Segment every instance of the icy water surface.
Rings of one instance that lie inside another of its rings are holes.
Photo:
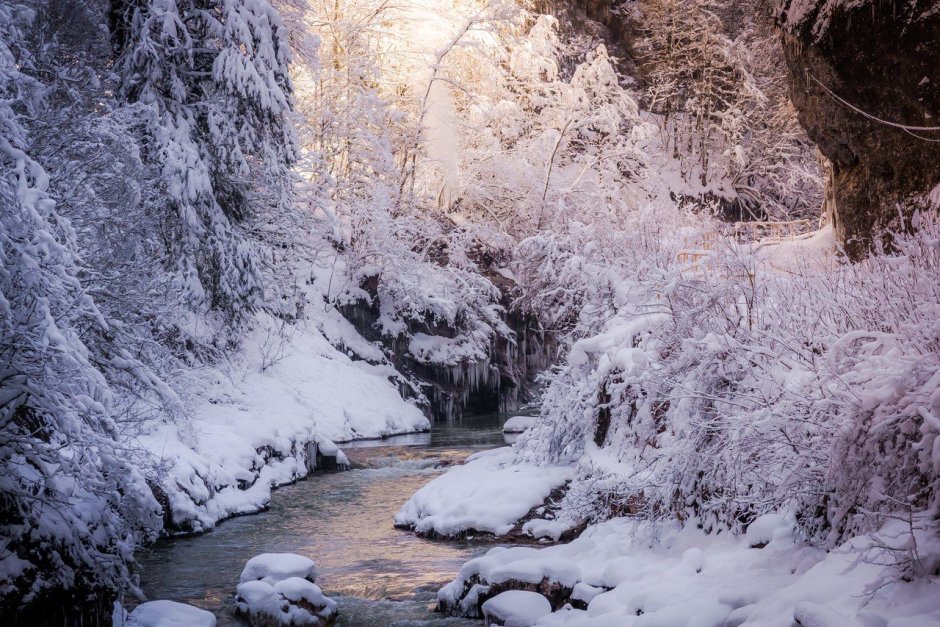
[[[225,521],[208,534],[161,541],[140,555],[142,588],[150,599],[170,599],[186,602],[216,612],[220,626],[244,624],[234,616],[233,592],[246,560],[262,552],[295,552],[314,558],[319,568],[318,585],[338,602],[340,613],[337,625],[363,627],[426,625],[437,626],[480,625],[478,621],[442,617],[432,611],[438,587],[451,580],[463,562],[486,551],[491,545],[423,540],[393,527],[393,515],[416,490],[442,471],[441,464],[459,461],[475,451],[505,445],[501,427],[506,415],[487,415],[466,418],[460,422],[434,424],[433,432],[384,440],[341,445],[355,469],[340,473],[319,475],[275,491],[268,511]]]

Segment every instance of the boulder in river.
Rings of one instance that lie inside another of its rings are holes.
[[[327,625],[332,624],[337,614],[336,603],[324,595],[319,587],[314,583],[317,573],[316,564],[305,556],[287,553],[265,553],[257,556],[248,561],[241,575],[236,594],[236,613],[245,618],[254,627],[301,627]]]

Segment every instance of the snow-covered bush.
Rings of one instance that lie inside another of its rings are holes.
[[[900,236],[897,251],[881,254],[855,266],[799,242],[772,252],[754,252],[716,235],[691,266],[683,255],[659,269],[654,264],[621,276],[609,303],[615,313],[604,320],[600,332],[580,334],[563,368],[551,375],[541,423],[521,436],[517,448],[521,460],[578,461],[581,476],[567,496],[570,506],[588,518],[624,514],[698,519],[706,528],[741,528],[762,513],[793,507],[802,533],[829,545],[879,527],[886,515],[935,508],[938,484],[937,364],[940,358],[936,321],[940,300],[940,254],[937,218],[922,216],[917,236]]]

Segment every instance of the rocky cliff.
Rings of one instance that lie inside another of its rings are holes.
[[[870,250],[873,235],[881,229],[907,226],[907,219],[916,207],[928,207],[927,195],[940,184],[940,3],[933,0],[781,0],[778,17],[783,30],[783,49],[789,70],[790,90],[802,124],[832,165],[831,186],[827,208],[839,238],[851,258],[862,258]]]

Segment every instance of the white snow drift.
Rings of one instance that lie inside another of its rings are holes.
[[[442,536],[452,536],[471,531],[485,532],[501,535],[508,533],[517,521],[535,507],[541,505],[554,489],[564,484],[574,474],[571,468],[560,466],[541,466],[509,463],[514,459],[512,449],[506,447],[472,455],[464,465],[453,467],[427,484],[408,500],[395,517],[396,525],[412,527],[419,533],[435,533]]]
[[[125,617],[123,610],[119,608],[114,618],[114,627],[216,627],[216,618],[211,612],[185,604],[166,600],[157,600],[141,604]]]
[[[507,627],[528,627],[534,624],[537,620],[551,612],[551,605],[545,597],[537,593],[517,590],[510,590],[502,593],[484,602],[482,608],[485,619],[489,622],[495,621]]]
[[[237,360],[237,373],[209,370],[198,383],[200,394],[195,401],[194,420],[183,424],[165,423],[137,441],[154,456],[161,469],[159,485],[168,496],[175,526],[203,531],[229,515],[255,512],[269,503],[271,488],[296,480],[314,469],[316,453],[336,458],[341,466],[346,458],[333,442],[427,430],[430,424],[417,407],[403,400],[389,378],[395,374],[391,367],[353,360],[330,344],[325,334],[311,327],[290,338],[290,349],[269,346],[274,341],[261,325]],[[356,338],[338,319],[325,331],[348,345]],[[269,351],[284,351],[276,361],[270,358]]]

